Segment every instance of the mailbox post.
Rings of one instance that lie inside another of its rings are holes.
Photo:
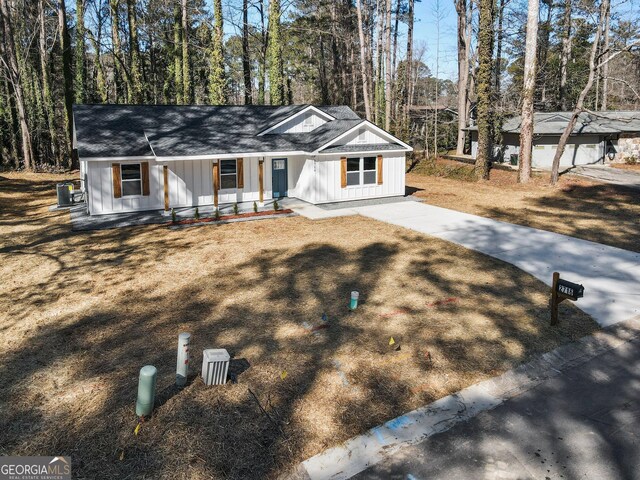
[[[553,326],[559,324],[558,313],[558,307],[561,302],[565,300],[569,300],[576,301],[584,296],[584,287],[581,285],[561,279],[559,272],[554,272],[553,275],[552,287],[550,304],[551,314],[551,320],[550,324]]]

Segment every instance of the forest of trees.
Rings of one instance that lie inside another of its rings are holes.
[[[432,28],[433,18],[416,18],[413,0],[101,0],[0,0],[0,167],[44,170],[72,168],[72,104],[77,103],[212,104],[345,104],[372,121],[431,154],[451,148],[464,151],[464,139],[458,131],[476,121],[480,132],[479,166],[485,166],[505,116],[523,113],[527,14],[532,2],[517,0],[453,0],[457,17],[457,82],[432,75],[439,71],[437,62],[426,62],[426,52],[438,47],[415,41],[414,28]],[[543,0],[537,11],[534,55],[536,62],[530,105],[536,110],[573,110],[578,105],[591,110],[640,108],[640,60],[635,49],[639,37],[637,16],[620,14],[630,3],[609,4],[607,0]],[[592,86],[584,93],[591,76]]]

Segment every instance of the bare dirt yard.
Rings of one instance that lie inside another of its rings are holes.
[[[64,176],[2,173],[0,179],[0,455],[71,455],[75,478],[152,478],[156,479],[275,478],[308,457],[394,417],[505,370],[598,328],[591,318],[567,302],[561,305],[561,326],[549,328],[548,287],[514,267],[446,242],[358,216],[315,221],[295,217],[173,230],[161,225],[73,233],[68,213],[47,211],[54,200],[54,184]],[[198,377],[202,348],[225,347],[233,357],[232,369],[238,383],[206,388]],[[139,368],[150,363],[159,369],[155,410],[136,435],[134,406]],[[193,376],[184,390],[174,389],[177,337],[184,330],[192,333]],[[347,310],[350,290],[361,291],[361,304],[353,314]],[[328,328],[322,328],[321,314],[328,315]],[[265,414],[249,391],[254,392]]]
[[[633,251],[640,252],[640,191],[617,185],[600,183],[564,174],[556,188],[548,186],[548,173],[535,173],[531,184],[523,185],[517,183],[517,171],[508,169],[492,169],[490,181],[471,181],[473,166],[453,161],[441,160],[434,166],[420,165],[406,176],[407,187],[418,197],[430,204],[576,237]]]

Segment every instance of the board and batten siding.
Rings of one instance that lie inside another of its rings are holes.
[[[88,204],[90,213],[95,215],[150,210],[160,210],[164,208],[164,190],[163,165],[168,165],[169,203],[171,208],[193,207],[213,204],[212,160],[184,160],[161,163],[148,159],[150,195],[114,198],[112,168],[113,162],[121,165],[141,162],[140,161],[85,161],[88,184]],[[309,157],[300,156],[280,157],[265,157],[263,165],[264,201],[272,200],[272,160],[276,158],[288,158],[288,196],[299,198],[311,203],[326,203],[339,201],[405,195],[405,154],[383,154],[383,184],[341,187],[340,166],[340,155]],[[259,201],[259,157],[244,157],[243,162],[244,188],[219,191],[219,204]],[[370,156],[378,156],[373,151]]]
[[[383,155],[382,170],[383,181],[381,185],[376,184],[341,187],[341,155],[315,158],[315,163],[308,166],[309,162],[305,163],[305,168],[312,177],[312,184],[311,193],[306,199],[302,196],[297,197],[312,203],[326,203],[353,200],[405,195],[405,154],[389,154]],[[379,156],[375,152],[371,156]]]
[[[353,132],[341,139],[336,145],[347,145],[370,144],[385,144],[390,142],[382,136],[375,132],[367,126],[362,126],[357,129]],[[360,137],[360,133],[364,128],[364,133],[363,137]]]
[[[140,195],[114,198],[112,170],[112,164],[117,163],[121,165],[142,163],[138,161],[119,161],[115,162],[103,161],[86,161],[88,185],[88,204],[91,215],[162,209],[163,205],[163,174],[161,165],[152,160],[146,160],[149,164],[149,179],[150,195],[146,196]]]
[[[309,132],[327,122],[326,120],[311,110],[307,112],[289,120],[269,132],[271,134],[294,133],[300,133]],[[304,124],[306,120],[307,124]]]
[[[89,189],[88,203],[91,214],[103,214],[160,209],[164,209],[164,190],[163,165],[168,165],[169,203],[171,208],[193,207],[213,204],[213,160],[184,160],[161,163],[149,160],[150,196],[142,196],[114,198],[112,170],[112,164],[135,164],[141,161],[82,161],[86,168]],[[243,170],[244,188],[220,190],[218,197],[219,204],[259,201],[259,157],[245,157],[243,161]],[[272,198],[272,158],[288,158],[288,196],[293,197],[297,196],[297,187],[301,173],[306,163],[306,158],[299,157],[265,157],[263,167],[263,193],[265,202]]]

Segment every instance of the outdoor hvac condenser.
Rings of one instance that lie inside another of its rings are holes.
[[[207,349],[203,351],[202,376],[203,380],[206,385],[221,385],[226,383],[230,357],[228,353],[225,349]]]

